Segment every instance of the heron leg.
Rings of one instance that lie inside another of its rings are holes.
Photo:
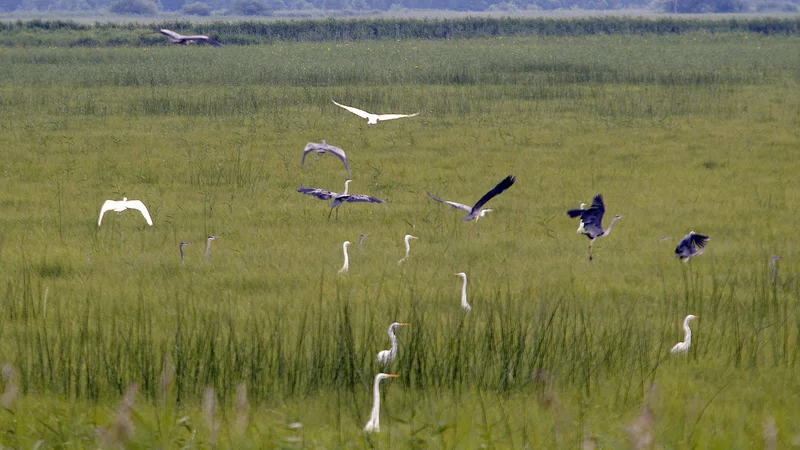
[[[338,221],[338,215],[339,211],[338,207],[334,209],[336,209],[336,211],[335,220]]]
[[[589,260],[590,262],[593,261],[593,242],[595,241],[591,240],[589,246]]]
[[[333,208],[332,207],[329,211],[329,215],[327,217],[328,221],[329,220],[332,213],[333,212]]]

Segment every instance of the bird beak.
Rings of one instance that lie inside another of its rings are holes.
[[[390,378],[394,378],[399,377],[399,374],[387,374],[387,377]]]
[[[419,239],[415,236],[411,236],[411,239]]]
[[[408,326],[411,324],[409,323],[399,323],[399,326]]]

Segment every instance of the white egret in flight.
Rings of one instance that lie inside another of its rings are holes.
[[[221,47],[224,45],[215,39],[205,35],[183,35],[167,29],[160,29],[159,32],[167,37],[172,44],[181,44],[185,45],[193,43],[206,43],[217,47]]]
[[[608,228],[603,229],[602,224],[602,220],[605,210],[602,194],[598,194],[593,200],[591,207],[588,209],[576,209],[568,210],[567,213],[571,218],[581,217],[581,225],[576,232],[586,235],[590,239],[589,250],[589,260],[593,261],[593,244],[596,239],[600,237],[609,235],[615,221],[624,217],[620,215],[615,215],[609,224]]]
[[[405,250],[405,255],[402,259],[398,261],[398,264],[400,264],[404,262],[404,261],[408,259],[410,251],[410,239],[418,239],[417,237],[410,235],[405,235],[404,240],[405,246],[406,252]]]
[[[691,257],[699,255],[703,253],[706,244],[710,237],[697,234],[693,231],[692,231],[680,241],[676,247],[675,252],[678,258],[687,263]]]
[[[315,151],[319,157],[319,155],[324,155],[326,152],[334,155],[341,160],[345,167],[347,172],[348,178],[351,177],[348,161],[344,151],[340,148],[327,144],[325,139],[322,139],[320,143],[309,142],[304,149],[301,161],[301,167],[303,167],[306,156],[309,152]]]
[[[670,352],[673,354],[686,353],[691,345],[691,331],[689,327],[689,322],[694,319],[699,317],[691,314],[686,316],[683,322],[683,327],[685,334],[684,341],[676,344],[671,348]]]
[[[380,432],[380,417],[379,419],[380,411],[380,381],[387,378],[395,378],[400,375],[394,374],[378,373],[374,380],[373,394],[374,396],[372,409],[370,418],[364,429],[365,432]]]
[[[180,242],[179,247],[180,257],[182,264],[184,261],[184,252],[183,248],[186,244],[187,245],[191,244],[191,242]]]
[[[339,274],[343,273],[348,272],[349,268],[349,260],[347,248],[351,245],[350,241],[345,241],[343,244],[344,263],[342,267],[338,272]]]
[[[487,213],[492,211],[492,209],[481,209],[488,201],[506,190],[515,183],[515,178],[513,175],[509,175],[483,196],[471,207],[467,205],[440,199],[428,193],[428,196],[434,200],[440,202],[445,203],[455,208],[468,211],[468,215],[461,220],[469,221],[474,220],[477,228],[477,221]]]
[[[383,121],[417,116],[420,113],[408,114],[373,114],[357,108],[340,104],[335,101],[332,102],[340,107],[345,109],[358,116],[367,119],[369,126],[376,125],[379,121]]]
[[[100,226],[105,212],[112,210],[121,214],[121,212],[127,209],[134,209],[140,211],[144,217],[148,225],[152,226],[153,222],[149,213],[145,205],[139,200],[129,200],[125,196],[122,201],[106,200],[102,206],[98,221],[98,226]]]
[[[329,205],[331,209],[331,213],[335,208],[337,212],[336,218],[338,219],[338,207],[344,202],[359,202],[380,203],[384,203],[385,201],[367,195],[357,194],[348,194],[349,183],[353,180],[345,180],[345,188],[343,194],[316,188],[308,188],[301,186],[296,191],[307,195],[311,195],[321,200],[333,200]]]
[[[388,350],[383,350],[378,353],[376,359],[379,364],[386,365],[390,364],[396,358],[397,350],[398,350],[397,339],[394,332],[395,328],[402,326],[409,326],[409,323],[404,323],[394,322],[389,326],[388,330],[388,334],[390,338],[391,342],[391,348]]]
[[[460,276],[463,280],[461,299],[461,305],[464,310],[468,312],[471,311],[471,307],[467,301],[467,275],[462,272],[460,273],[456,273],[453,275]]]

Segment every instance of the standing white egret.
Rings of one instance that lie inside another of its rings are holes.
[[[624,217],[620,215],[616,215],[612,218],[608,228],[603,229],[602,224],[602,220],[605,210],[602,194],[598,194],[593,200],[591,207],[588,209],[576,209],[568,210],[567,213],[571,218],[581,217],[581,224],[578,228],[577,233],[581,233],[585,235],[590,239],[589,250],[589,260],[593,261],[593,243],[597,238],[609,235],[615,221]]]
[[[144,217],[148,225],[152,226],[153,222],[149,213],[145,205],[139,200],[129,200],[125,196],[122,201],[106,200],[102,206],[98,221],[98,226],[100,226],[105,212],[112,210],[121,214],[121,212],[127,209],[134,209],[140,211]]]
[[[343,250],[344,258],[344,263],[342,267],[338,272],[339,274],[343,273],[348,272],[349,268],[349,261],[348,252],[347,248],[351,245],[350,241],[345,241],[342,246]]]
[[[367,195],[357,194],[348,194],[349,184],[352,180],[345,180],[345,187],[344,192],[340,194],[334,192],[316,188],[308,188],[301,186],[297,189],[297,192],[313,196],[321,200],[333,200],[329,205],[331,209],[331,213],[335,208],[337,212],[336,218],[338,219],[338,207],[344,202],[359,202],[380,203],[384,203],[385,201]],[[330,216],[330,211],[329,213],[328,219]]]
[[[406,252],[405,250],[405,255],[402,259],[398,261],[398,264],[400,264],[404,262],[404,261],[408,259],[410,251],[410,239],[418,239],[417,237],[410,235],[406,234],[404,238],[405,246]]]
[[[207,239],[207,245],[205,254],[205,258],[208,259],[210,256],[211,247],[211,243],[214,239],[215,240],[219,238],[210,234]]]
[[[357,108],[340,104],[335,101],[332,102],[340,107],[345,109],[358,116],[368,120],[368,126],[376,125],[379,121],[394,120],[392,119],[407,118],[416,116],[420,113],[408,114],[373,114]]]
[[[184,261],[184,252],[183,248],[186,244],[187,245],[191,244],[191,242],[180,242],[179,247],[180,257],[182,264]]]
[[[376,359],[379,364],[386,365],[390,364],[396,357],[397,352],[398,348],[397,343],[397,339],[394,332],[395,328],[402,326],[409,326],[409,323],[404,323],[394,322],[389,326],[388,330],[388,334],[390,338],[391,342],[391,348],[388,350],[383,350],[378,353]]]
[[[309,142],[305,147],[301,161],[301,167],[303,167],[305,158],[308,153],[315,151],[318,156],[326,153],[330,153],[334,155],[342,161],[346,169],[348,177],[348,179],[351,175],[347,158],[345,153],[341,148],[327,144],[325,139],[322,139],[320,143]]]
[[[461,305],[464,310],[468,312],[471,311],[471,307],[467,301],[467,275],[462,272],[460,273],[456,273],[453,275],[460,276],[463,280],[461,299]]]
[[[689,327],[689,321],[700,317],[693,315],[689,314],[684,320],[683,323],[683,327],[685,334],[684,341],[676,344],[671,348],[670,352],[673,354],[686,353],[691,345],[691,331]]]
[[[675,252],[678,258],[687,263],[691,257],[699,255],[704,252],[704,248],[710,238],[710,237],[697,234],[693,231],[692,231],[682,239],[676,247]]]
[[[387,378],[395,378],[400,375],[397,374],[378,373],[374,379],[373,396],[374,394],[373,405],[370,418],[364,429],[365,432],[380,432],[380,417],[379,419],[380,411],[380,381]]]
[[[183,35],[167,29],[160,29],[159,32],[167,37],[172,44],[181,44],[185,45],[198,42],[203,43],[207,43],[213,46],[220,47],[224,45],[212,37],[204,35]]]
[[[483,204],[484,205],[493,198],[506,190],[515,183],[515,178],[513,175],[509,175],[483,196],[471,207],[467,205],[440,199],[428,193],[429,197],[436,201],[447,204],[455,208],[467,211],[470,213],[461,220],[468,221],[474,220],[477,228],[477,221],[487,213],[492,211],[492,209],[482,209]]]
[[[359,252],[361,252],[364,239],[369,237],[371,235],[369,234],[361,234],[359,238]]]
[[[782,258],[782,256],[774,255],[770,258],[769,266],[770,264],[770,279],[773,283],[774,282],[776,277],[776,264],[775,266],[776,261]]]

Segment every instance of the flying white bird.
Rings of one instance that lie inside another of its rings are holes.
[[[494,211],[491,209],[481,209],[488,201],[506,190],[515,183],[515,178],[513,175],[509,175],[483,196],[471,207],[467,205],[440,199],[427,192],[428,196],[434,200],[468,212],[468,215],[461,220],[469,221],[474,220],[476,223],[476,228],[479,219],[489,212]]]
[[[576,209],[568,210],[567,213],[571,218],[581,217],[581,224],[578,228],[577,233],[581,233],[585,235],[590,239],[589,250],[589,260],[593,261],[593,243],[597,238],[609,235],[615,221],[624,217],[620,215],[615,215],[611,220],[607,229],[603,229],[602,224],[602,220],[605,210],[602,194],[599,194],[593,198],[592,206],[588,209]]]
[[[373,394],[374,396],[372,409],[370,418],[364,429],[365,432],[380,432],[379,418],[380,412],[380,381],[387,378],[395,378],[400,375],[394,374],[378,373],[374,380]]]
[[[404,239],[406,252],[405,251],[405,255],[400,261],[399,259],[398,264],[400,264],[404,262],[404,261],[408,259],[410,251],[410,239],[418,239],[417,237],[410,235],[405,235]]]
[[[675,252],[678,258],[687,263],[691,257],[699,255],[703,253],[706,244],[710,237],[697,234],[693,231],[692,231],[680,241],[676,247]]]
[[[296,191],[307,195],[311,195],[321,200],[333,200],[329,205],[331,209],[331,213],[335,208],[337,212],[336,218],[338,219],[338,207],[344,202],[359,202],[380,203],[384,203],[385,201],[367,195],[357,194],[348,194],[349,183],[353,180],[345,180],[345,188],[343,194],[316,188],[306,188],[301,185]],[[328,217],[330,217],[330,212]]]
[[[342,268],[338,271],[339,274],[343,273],[348,272],[349,268],[349,260],[347,248],[351,245],[350,241],[345,241],[343,244],[344,263]]]
[[[417,116],[420,113],[409,114],[411,115],[403,114],[373,114],[360,109],[340,104],[335,101],[332,102],[340,107],[345,109],[358,116],[367,119],[369,126],[376,125],[379,121],[383,121]]]
[[[388,330],[388,334],[390,338],[391,342],[391,348],[388,350],[383,350],[378,353],[376,358],[378,363],[383,365],[387,365],[391,363],[395,359],[397,352],[398,348],[397,343],[397,339],[394,332],[395,328],[402,326],[409,326],[409,323],[402,323],[394,322],[389,326]]]
[[[673,354],[686,353],[691,345],[691,331],[689,327],[689,322],[694,319],[698,318],[698,316],[692,315],[687,315],[683,322],[683,327],[685,334],[684,341],[676,344],[671,348],[670,352]]]
[[[102,221],[103,216],[107,211],[112,210],[119,213],[127,209],[134,209],[140,211],[144,217],[148,225],[152,226],[153,224],[150,214],[145,205],[139,200],[128,200],[125,196],[122,201],[106,200],[102,206],[98,222],[98,226],[100,226]]]
[[[460,273],[456,273],[453,275],[460,276],[463,280],[461,299],[461,305],[464,310],[468,312],[471,311],[471,306],[467,302],[467,275],[462,272]]]
[[[167,37],[172,44],[181,44],[185,45],[193,43],[206,43],[217,47],[221,47],[224,45],[215,39],[205,35],[183,35],[167,29],[160,29],[159,32]]]
[[[309,142],[304,149],[301,161],[301,166],[303,168],[306,155],[314,150],[318,156],[323,155],[327,152],[334,155],[343,162],[349,179],[351,176],[347,158],[344,151],[340,148],[327,144],[325,139],[322,139],[320,143]]]

